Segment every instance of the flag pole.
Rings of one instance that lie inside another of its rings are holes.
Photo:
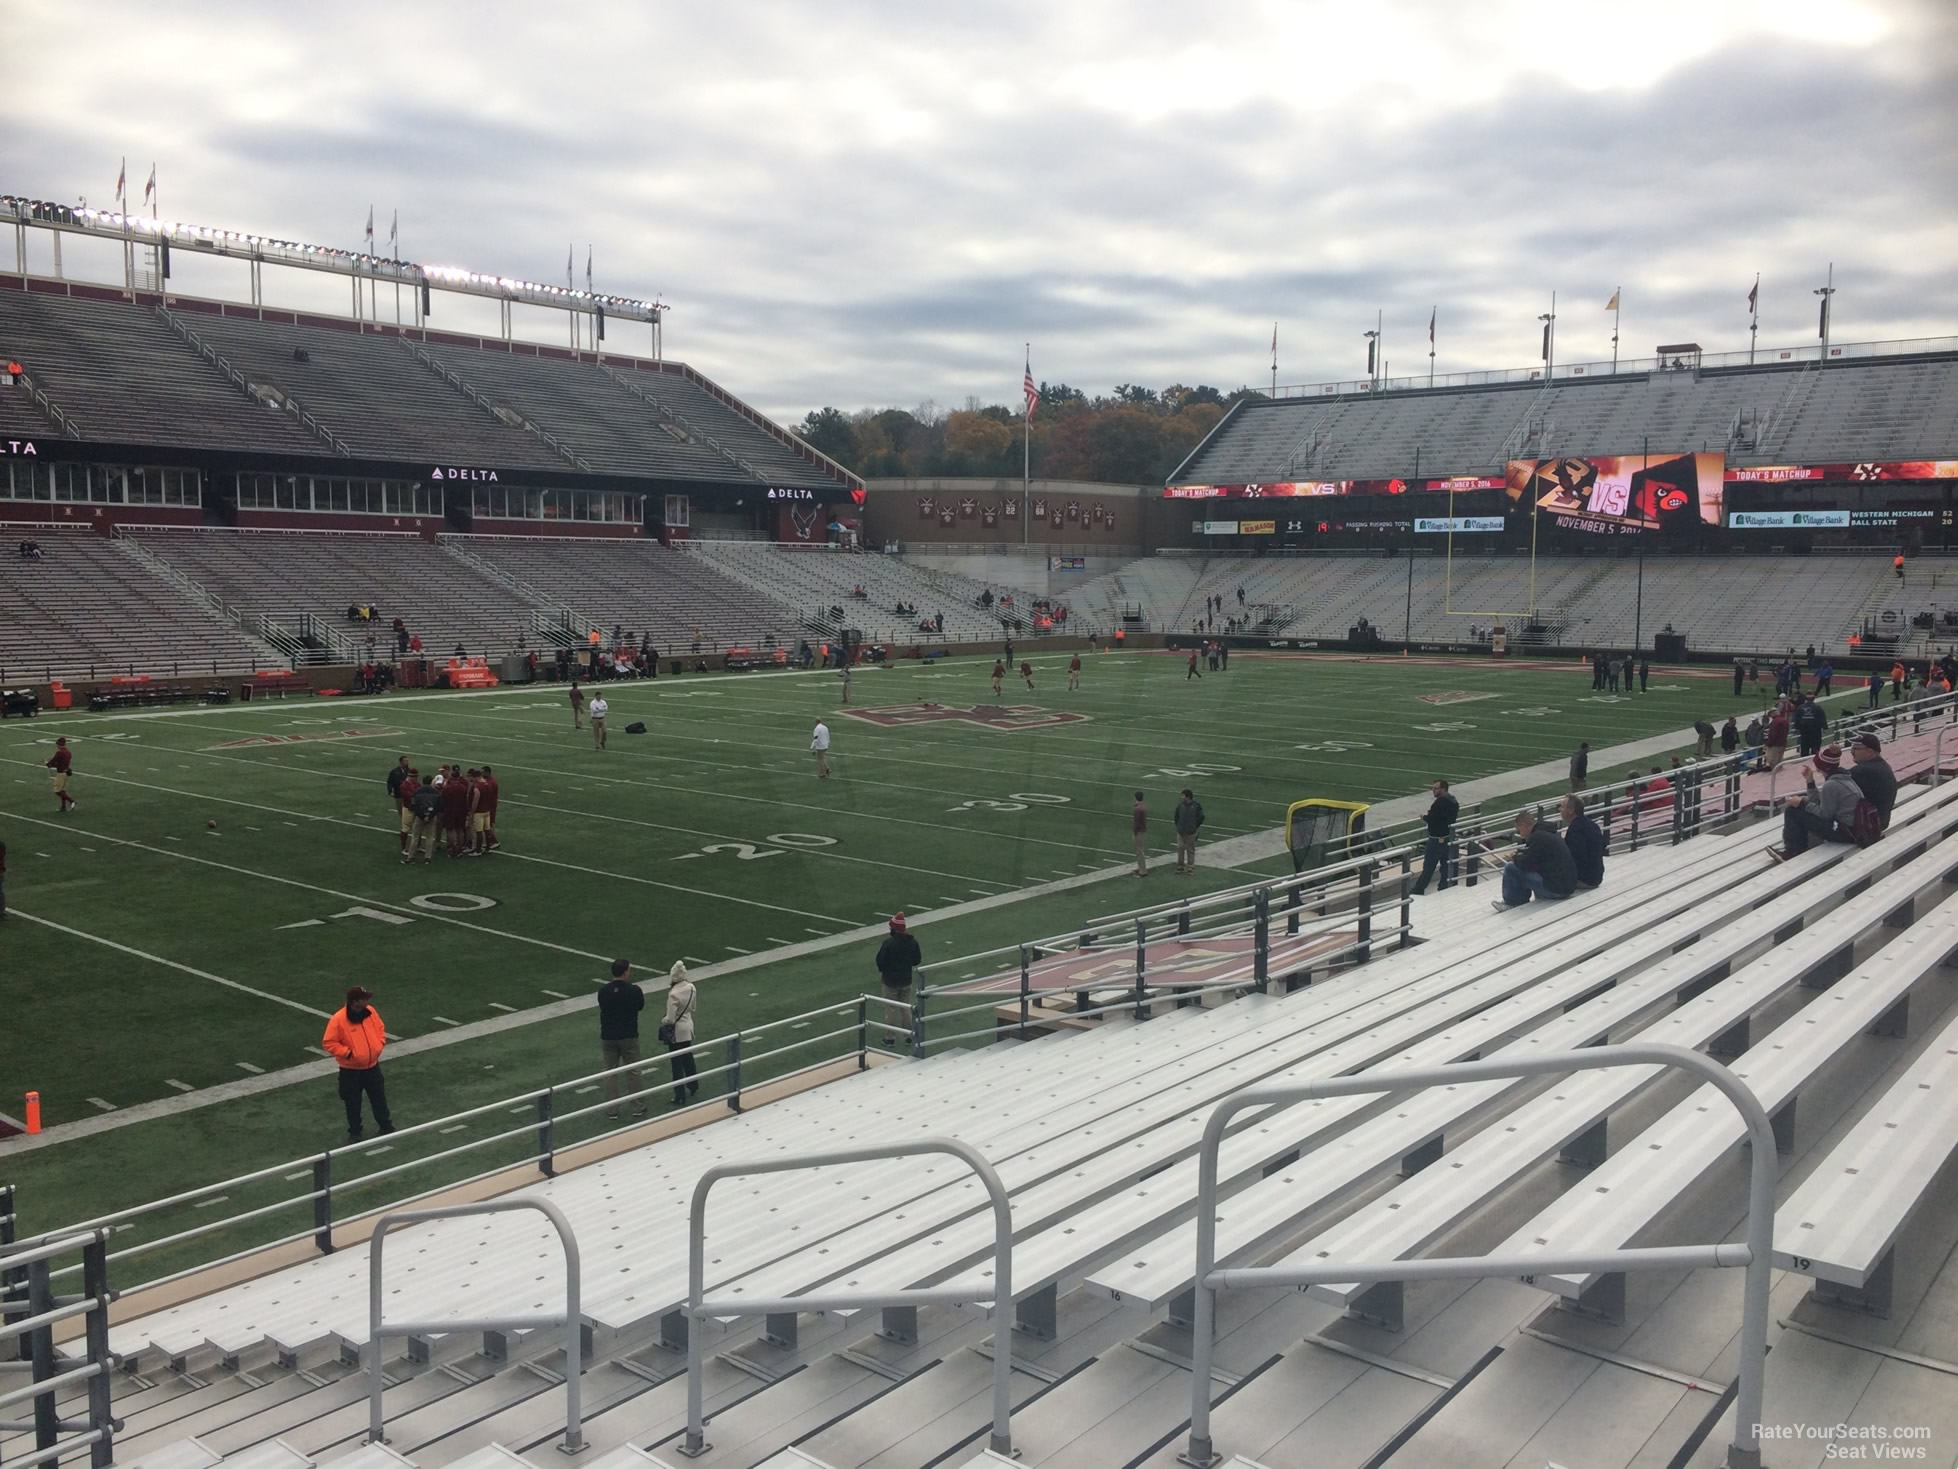
[[[1021,519],[1023,532],[1023,545],[1030,544],[1030,428],[1032,405],[1029,401],[1024,405],[1023,416],[1023,498]],[[1030,341],[1026,345],[1026,361],[1030,378]]]
[[[1750,341],[1749,364],[1753,366],[1755,359],[1755,351],[1758,328],[1758,291],[1760,276],[1758,271],[1754,288],[1750,295]]]
[[[1275,320],[1272,342],[1272,364],[1271,368],[1272,396],[1275,400],[1276,395],[1278,364],[1277,348],[1278,334],[1278,324]]]
[[[1614,290],[1614,322],[1612,370],[1614,375],[1618,364],[1620,335],[1620,326],[1622,318],[1622,307],[1621,302],[1622,286]]]
[[[1428,354],[1430,359],[1429,384],[1431,390],[1434,385],[1436,348],[1435,335],[1435,329],[1438,316],[1438,306],[1431,306],[1430,335],[1430,349]]]

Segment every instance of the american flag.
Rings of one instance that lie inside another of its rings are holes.
[[[1031,374],[1030,363],[1030,347],[1029,347],[1023,383],[1023,389],[1025,397],[1025,408],[1027,419],[1032,417],[1041,395]]]

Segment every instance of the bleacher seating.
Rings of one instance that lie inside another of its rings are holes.
[[[1950,898],[1958,786],[1908,788],[1889,834],[1870,849],[1826,845],[1780,865],[1763,862],[1761,828],[1611,858],[1605,887],[1564,902],[1491,915],[1485,889],[1448,889],[1416,902],[1417,943],[1288,997],[1259,996],[873,1069],[533,1185],[570,1215],[584,1251],[583,1311],[595,1359],[584,1376],[587,1452],[620,1469],[679,1464],[687,1248],[680,1206],[706,1164],[946,1132],[990,1156],[1014,1199],[1015,1445],[1027,1465],[1171,1464],[1188,1404],[1187,1331],[1196,1144],[1214,1103],[1248,1085],[1583,1046],[1638,1035],[1722,1053],[1777,1113],[1791,1166],[1776,1232],[1779,1264],[1826,1279],[1854,1304],[1883,1305],[1909,1246],[1911,1301],[1932,1288],[1952,1222],[1923,1204],[1958,1142],[1958,1040],[1943,963],[1958,947],[1958,899]],[[1464,1286],[1224,1297],[1214,1434],[1246,1466],[1712,1463],[1698,1455],[1736,1313],[1720,1282],[1669,1279],[1662,1297],[1546,1278]],[[1246,1116],[1223,1139],[1218,1260],[1406,1258],[1468,1235],[1471,1250],[1638,1240],[1688,1200],[1726,1238],[1741,1197],[1717,1166],[1739,1147],[1731,1111],[1694,1086],[1639,1068],[1309,1103]],[[359,1245],[113,1326],[127,1368],[117,1463],[363,1463],[367,1250]],[[765,1333],[704,1323],[711,1465],[846,1466],[972,1463],[987,1419],[987,1311],[936,1305],[865,1322],[849,1310],[768,1318]],[[982,1189],[951,1162],[917,1160],[728,1180],[714,1193],[706,1245],[710,1288],[721,1300],[949,1284],[987,1298],[991,1229]],[[545,1338],[489,1343],[458,1332],[415,1341],[386,1361],[390,1451],[415,1465],[510,1469],[537,1463],[562,1425],[561,1362]],[[470,1217],[415,1226],[389,1254],[390,1315],[479,1315],[486,1282],[499,1312],[547,1311],[564,1284],[549,1235],[511,1220]],[[1853,1422],[1937,1399],[1937,1371],[1891,1356],[1888,1392],[1830,1410]],[[1581,1317],[1539,1315],[1546,1291],[1604,1306],[1642,1336],[1604,1358]],[[1576,1389],[1590,1378],[1612,1406],[1603,1414]],[[1861,1079],[1846,1089],[1817,1081],[1847,1066]],[[1367,1315],[1404,1321],[1398,1335],[1367,1326]],[[1793,1322],[1780,1340],[1819,1351]]]
[[[1003,637],[1003,618],[1017,615],[1030,631],[1032,595],[1014,592],[1015,607],[986,611],[974,604],[988,584],[895,557],[841,554],[825,548],[786,547],[764,542],[702,540],[686,544],[690,554],[760,595],[768,595],[795,608],[799,616],[826,620],[827,608],[842,607],[841,627],[861,629],[868,641],[901,644],[935,640],[993,642]],[[944,634],[923,634],[918,629],[919,619],[940,613],[946,618]],[[918,617],[900,617],[892,610],[898,601],[918,607]],[[859,584],[867,595],[861,600],[850,595]]]
[[[79,527],[25,523],[8,527],[8,540],[37,539],[43,548],[42,560],[18,560],[11,545],[5,546],[5,605],[0,607],[0,680],[103,677],[116,673],[185,674],[234,673],[281,662],[282,655],[221,618],[189,592],[159,575],[116,542]]]
[[[712,653],[736,646],[794,648],[801,634],[799,614],[766,589],[755,589],[724,576],[713,562],[643,540],[469,536],[448,541],[466,560],[477,560],[521,584],[548,605],[571,608],[592,628],[606,635],[620,625],[635,645],[643,633],[664,658],[695,651]]]
[[[1746,410],[1760,422],[1762,436],[1751,451],[1735,451],[1738,462],[1841,462],[1922,457],[1950,452],[1950,407],[1958,394],[1958,359],[1929,357],[1847,359],[1820,370],[1773,366],[1705,372],[1638,373],[1532,384],[1243,401],[1230,420],[1175,473],[1179,483],[1231,483],[1408,475],[1418,464],[1434,475],[1489,471],[1507,458],[1656,451],[1727,450],[1735,416]]]
[[[391,620],[399,616],[423,640],[425,657],[447,659],[460,643],[469,656],[496,656],[538,646],[534,619],[539,610],[517,593],[417,535],[155,529],[131,530],[141,545],[197,582],[230,608],[267,617],[295,632],[302,617],[311,614],[345,643],[346,654],[359,658],[370,635],[380,656],[392,655]],[[381,616],[373,624],[344,621],[349,605],[374,605]]]

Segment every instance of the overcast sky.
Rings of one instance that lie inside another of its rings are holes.
[[[1834,261],[1838,342],[1958,334],[1958,5],[1945,0],[1393,0],[939,4],[924,0],[721,0],[718,4],[264,3],[260,0],[0,0],[8,107],[0,190],[108,206],[123,154],[134,202],[154,160],[165,217],[356,248],[372,204],[382,238],[398,208],[404,258],[553,281],[592,244],[599,289],[670,300],[667,348],[770,412],[1016,399],[1025,341],[1037,376],[1103,392],[1118,382],[1268,383],[1274,318],[1282,383],[1360,376],[1376,309],[1393,373],[1426,372],[1429,309],[1438,307],[1437,370],[1531,365],[1554,288],[1560,362],[1609,359],[1612,291],[1622,286],[1624,355],[1687,339],[1717,350],[1747,346],[1746,292],[1760,272],[1762,347],[1813,342],[1817,287]],[[287,276],[271,300],[350,309],[344,288]],[[436,324],[494,331],[495,315],[438,298]],[[175,280],[178,289],[242,297],[242,270]],[[643,351],[645,334],[614,325],[610,347]],[[71,250],[71,273],[111,269]]]

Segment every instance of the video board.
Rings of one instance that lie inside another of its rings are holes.
[[[1504,493],[1518,510],[1531,506],[1560,530],[1604,535],[1676,533],[1701,526],[1718,526],[1722,523],[1724,455],[1717,453],[1664,453],[1508,461]]]

